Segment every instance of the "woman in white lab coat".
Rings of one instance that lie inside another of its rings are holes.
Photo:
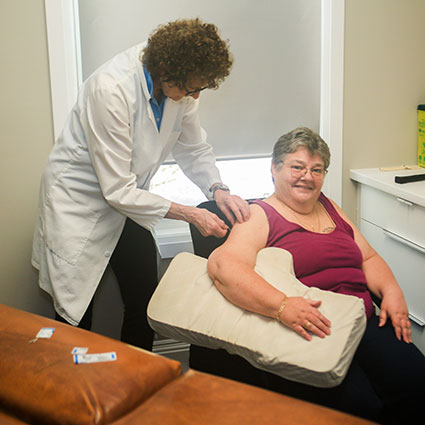
[[[116,274],[125,308],[121,340],[148,349],[152,349],[153,333],[146,321],[146,306],[157,284],[156,253],[151,231],[157,222],[164,217],[192,222],[204,235],[224,236],[228,227],[216,216],[203,209],[176,204],[148,191],[151,179],[170,152],[184,172],[209,199],[215,199],[230,221],[244,221],[249,215],[247,204],[222,184],[213,153],[198,119],[198,100],[201,89],[216,88],[227,75],[233,62],[226,43],[219,36],[215,26],[196,19],[175,21],[158,28],[145,43],[131,48],[115,57],[95,71],[83,84],[76,103],[51,153],[42,179],[38,215],[34,237],[32,263],[39,271],[39,286],[52,296],[57,319],[88,329],[91,325],[92,299],[108,263]]]

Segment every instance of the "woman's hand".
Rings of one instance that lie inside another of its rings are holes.
[[[249,204],[243,199],[236,195],[231,195],[228,191],[224,191],[219,189],[214,192],[214,197],[220,210],[224,213],[227,218],[232,225],[235,223],[235,219],[240,223],[241,223],[249,219],[250,213]]]
[[[412,343],[411,332],[411,325],[408,316],[408,309],[401,290],[398,288],[393,288],[384,292],[380,308],[380,320],[379,325],[380,327],[384,326],[388,318],[390,318],[394,328],[398,340],[403,340],[407,343]]]
[[[318,308],[321,304],[321,300],[311,300],[300,297],[288,297],[286,304],[281,314],[280,318],[282,323],[293,330],[305,339],[309,341],[312,339],[312,333],[322,338],[331,333],[331,323],[324,315],[319,312]]]

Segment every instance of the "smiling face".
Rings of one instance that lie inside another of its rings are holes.
[[[274,180],[276,197],[292,208],[300,210],[307,210],[313,207],[319,197],[323,185],[325,172],[324,171],[324,162],[321,156],[317,154],[313,155],[303,146],[293,153],[286,155],[284,162],[278,167],[272,164],[272,173]],[[307,170],[302,169],[307,168]]]

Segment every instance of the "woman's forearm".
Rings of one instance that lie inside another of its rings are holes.
[[[252,312],[275,319],[291,329],[307,340],[312,340],[312,333],[322,338],[331,333],[331,322],[317,309],[321,304],[321,300],[308,300],[301,297],[289,297],[271,285],[255,272],[254,265],[232,258],[231,252],[219,252],[220,248],[210,256],[208,264],[208,271],[218,289],[229,301],[238,306]]]
[[[208,263],[208,272],[217,288],[223,295],[227,299],[234,304],[249,311],[254,312],[269,317],[275,318],[285,295],[280,291],[271,285],[255,272],[253,266],[237,260],[230,253],[222,252],[218,249],[210,257]]]
[[[363,270],[365,274],[368,287],[375,295],[382,299],[386,293],[396,291],[402,292],[390,268],[384,260],[374,251],[363,263]]]

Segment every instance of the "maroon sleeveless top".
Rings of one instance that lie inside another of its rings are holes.
[[[266,247],[278,247],[289,251],[293,257],[295,275],[304,285],[343,294],[353,295],[363,299],[365,307],[367,318],[371,318],[375,311],[370,294],[367,288],[365,275],[362,269],[362,254],[354,239],[354,233],[351,227],[338,213],[332,204],[325,195],[321,192],[319,200],[326,210],[336,225],[335,229],[330,233],[323,234],[310,231],[297,224],[287,220],[270,205],[260,200],[253,202],[263,208],[269,221],[269,233]]]

